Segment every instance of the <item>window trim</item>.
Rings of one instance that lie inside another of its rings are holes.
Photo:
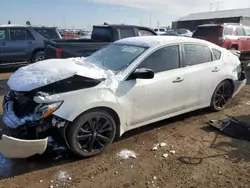
[[[31,40],[34,41],[36,40],[34,36],[31,31],[26,28],[25,32],[26,36],[26,40],[28,41],[31,41],[30,39],[28,40],[28,36],[27,33],[29,33],[33,39]]]
[[[213,61],[216,61],[221,60],[222,56],[222,52],[219,50],[215,48],[211,48],[213,56]],[[217,60],[213,51],[214,50],[220,52],[220,58],[218,59]]]
[[[214,54],[213,53],[211,47],[205,44],[198,43],[194,42],[185,42],[180,45],[182,45],[183,55],[183,66],[186,67],[196,66],[208,63],[214,62],[215,60]],[[194,65],[188,66],[186,60],[186,53],[184,49],[184,45],[197,45],[206,47],[210,50],[211,56],[212,61],[208,62],[206,62]]]
[[[167,44],[156,48],[149,53],[139,61],[137,65],[124,77],[124,81],[130,80],[129,79],[131,75],[138,67],[142,62],[152,54],[158,50],[166,47],[177,46],[179,47],[179,68],[177,69],[183,68],[184,68],[183,59],[184,61],[183,56],[183,51],[181,45],[181,43],[170,43],[172,44]],[[167,71],[164,71],[162,72],[153,73],[156,74],[165,72]],[[169,71],[176,70],[176,69],[171,69],[173,70],[169,70]],[[146,53],[146,52],[147,51],[143,52]]]
[[[21,30],[21,29],[25,31],[25,40],[18,40],[18,42],[23,41],[27,41],[27,36],[26,29],[28,28],[20,27],[12,27],[7,29],[9,29],[9,41],[14,42],[16,41],[12,40],[11,39],[11,29],[15,30],[19,30],[17,29]]]

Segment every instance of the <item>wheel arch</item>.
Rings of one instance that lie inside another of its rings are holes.
[[[31,55],[30,59],[31,63],[36,53],[40,51],[44,51],[44,48],[37,48],[34,50],[33,51]]]
[[[233,92],[235,90],[235,86],[233,80],[234,79],[228,78],[227,78],[223,80],[219,83],[217,85],[214,89],[213,94],[211,97],[210,102],[211,103],[212,103],[213,97],[214,94],[217,88],[221,83],[225,81],[229,81],[231,84],[233,88]]]
[[[73,121],[73,122],[75,121],[84,114],[87,113],[97,111],[105,111],[107,112],[113,117],[116,124],[116,137],[120,137],[122,133],[123,134],[125,132],[121,126],[121,121],[122,121],[120,116],[119,116],[117,111],[110,107],[104,106],[98,106],[88,109],[81,113],[77,116],[75,118]]]

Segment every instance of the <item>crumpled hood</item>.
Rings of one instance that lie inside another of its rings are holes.
[[[15,73],[11,75],[7,83],[11,90],[20,91],[30,91],[49,84],[77,75],[91,78],[95,79],[106,78],[114,73],[104,70],[92,64],[87,62],[84,58],[69,58],[67,59],[51,59],[38,62],[18,69]]]

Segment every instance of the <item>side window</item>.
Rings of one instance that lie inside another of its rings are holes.
[[[121,39],[135,36],[134,29],[132,28],[122,28],[124,29],[120,29],[120,35]]]
[[[219,50],[213,49],[212,50],[215,57],[215,60],[219,60],[221,57],[221,52]]]
[[[250,27],[244,27],[245,32],[246,36],[250,36]]]
[[[6,29],[0,29],[0,41],[3,41],[7,39],[7,34]]]
[[[139,36],[150,36],[155,35],[155,34],[147,30],[139,29],[138,32]]]
[[[209,48],[205,46],[201,45],[191,44],[184,44],[184,48],[186,59],[186,65],[189,66],[200,64],[213,61],[212,60],[212,54]]]
[[[27,40],[35,40],[35,39],[29,30],[26,29],[26,34]]]
[[[224,30],[224,35],[232,35],[233,33],[233,27],[225,27]]]
[[[179,46],[177,45],[173,46],[170,46],[162,48],[156,51],[147,57],[137,68],[146,68],[154,70],[155,73],[166,71],[179,68],[180,63]]]
[[[10,40],[13,41],[21,41],[26,40],[26,38],[25,29],[10,29]]]
[[[238,37],[239,36],[244,36],[245,35],[243,27],[237,27],[236,29]]]

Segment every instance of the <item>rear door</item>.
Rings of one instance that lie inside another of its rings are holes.
[[[186,100],[189,101],[189,106],[197,108],[199,107],[203,107],[209,104],[215,88],[221,80],[222,76],[221,72],[223,63],[219,60],[214,58],[213,54],[210,48],[206,45],[191,43],[183,44],[183,48],[185,55],[185,64],[186,82],[188,85],[188,89],[184,92],[192,95],[186,95]]]
[[[250,50],[250,27],[244,27],[245,34],[247,39],[246,50],[247,51],[249,52]]]
[[[236,27],[236,35],[238,36],[238,40],[237,40],[239,48],[238,46],[238,50],[240,50],[242,52],[247,51],[247,46],[248,38],[250,38],[246,36],[244,31],[243,27]]]
[[[2,59],[5,61],[24,61],[28,60],[30,51],[30,45],[32,45],[32,42],[27,40],[26,33],[26,28],[9,28],[9,40],[5,42],[5,44],[3,47],[3,54]]]

